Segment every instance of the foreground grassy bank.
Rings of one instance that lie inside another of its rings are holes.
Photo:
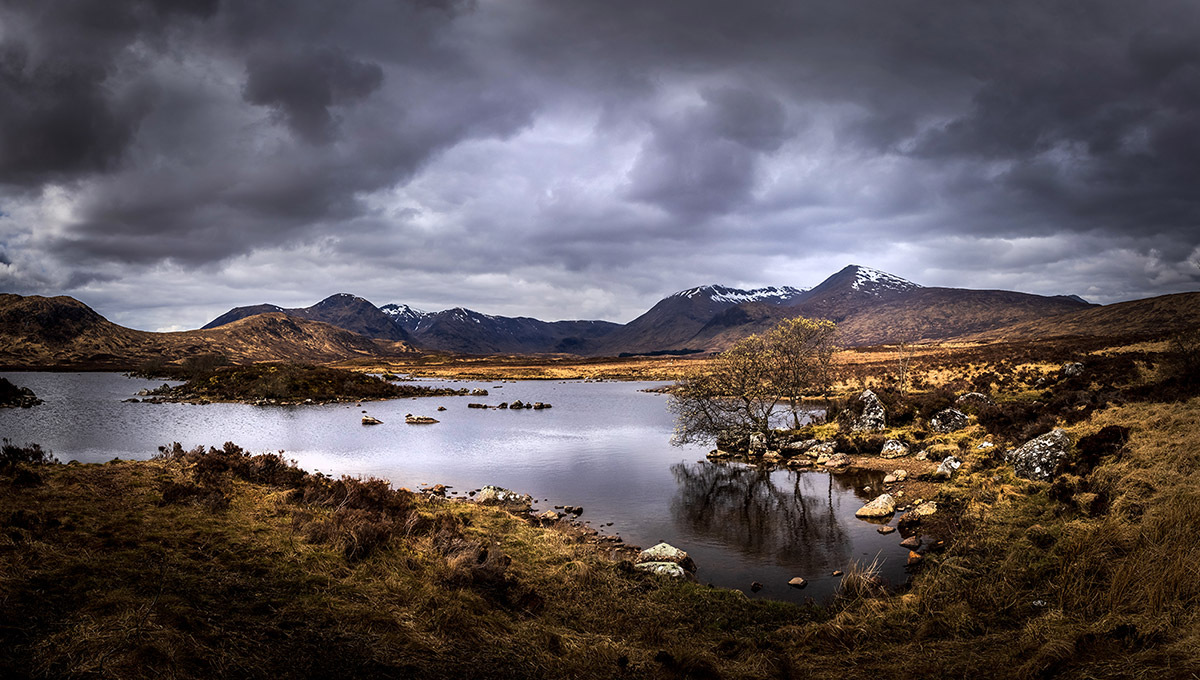
[[[569,530],[533,526],[501,510],[389,490],[384,484],[302,474],[276,456],[251,456],[239,450],[168,451],[157,460],[90,465],[39,463],[39,453],[9,445],[0,476],[0,667],[5,677],[591,677],[1189,677],[1200,672],[1200,551],[1195,538],[1200,522],[1200,399],[1174,403],[1134,403],[1102,409],[1069,429],[1076,440],[1112,424],[1129,429],[1127,438],[1104,450],[1090,471],[1053,485],[1022,480],[984,455],[968,456],[965,473],[946,485],[938,504],[954,510],[960,526],[946,551],[929,555],[909,590],[880,597],[862,582],[849,581],[845,598],[824,609],[748,600],[739,594],[641,574]]]

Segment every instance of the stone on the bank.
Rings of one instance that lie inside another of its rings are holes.
[[[538,519],[548,522],[555,522],[559,520],[562,516],[557,512],[553,510],[549,510],[539,515],[538,514]]]
[[[864,403],[862,414],[853,422],[851,428],[852,432],[877,431],[886,429],[886,412],[883,405],[873,391],[866,388],[859,397],[859,401]]]
[[[869,518],[874,518],[890,516],[895,510],[895,505],[893,497],[889,494],[884,493],[877,497],[855,512],[856,517]]]
[[[533,500],[531,496],[493,485],[487,485],[482,488],[474,498],[475,502],[484,505],[499,505],[511,509],[518,509],[523,508],[527,511],[531,508]]]
[[[1072,451],[1072,442],[1066,432],[1060,428],[1056,428],[1051,431],[1027,442],[1020,447],[1006,453],[1005,460],[1012,465],[1017,476],[1027,479],[1039,481],[1047,481],[1053,478]]]
[[[749,450],[752,452],[758,452],[765,451],[767,447],[765,436],[761,433],[757,432],[750,435],[749,442]]]
[[[887,484],[905,481],[907,477],[907,471],[902,469],[898,469],[886,475],[883,481]]]
[[[694,562],[686,552],[664,542],[661,542],[642,551],[635,560],[635,564],[650,563],[671,563],[690,573],[695,572],[696,566]]]
[[[782,460],[783,457],[779,451],[768,451],[763,454],[762,459],[763,462],[772,464],[777,463]]]
[[[916,535],[913,535],[901,541],[899,546],[911,550],[915,550],[920,547],[922,541],[920,537]]]
[[[926,517],[935,514],[937,510],[937,504],[933,501],[918,504],[914,511],[918,517]]]
[[[805,454],[811,457],[820,459],[823,456],[832,456],[836,451],[836,446],[834,442],[822,442],[806,449]]]
[[[807,451],[821,442],[815,439],[809,439],[800,441],[790,442],[784,445],[783,448],[788,451],[798,453]]]
[[[949,433],[967,427],[969,420],[966,414],[954,408],[948,408],[934,415],[930,420],[930,427],[935,431],[941,433]]]
[[[899,440],[893,439],[889,439],[883,445],[881,451],[880,456],[889,459],[903,457],[909,455],[909,447]]]
[[[826,468],[842,468],[850,466],[850,459],[848,455],[843,453],[838,453],[829,457],[823,464]]]
[[[919,564],[923,561],[924,557],[919,553],[910,550],[908,557],[906,562],[907,566],[914,566]]]
[[[963,462],[953,456],[948,456],[939,464],[938,468],[934,471],[932,476],[936,479],[950,479],[958,468],[962,465]]]
[[[671,562],[641,562],[634,564],[634,568],[661,576],[687,580],[692,576],[678,564]]]

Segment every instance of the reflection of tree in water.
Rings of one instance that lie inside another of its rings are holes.
[[[836,500],[864,481],[856,476],[775,472],[747,466],[700,462],[690,465],[679,463],[670,468],[679,486],[672,502],[672,515],[677,523],[698,534],[714,539],[755,558],[772,558],[779,562],[816,568],[833,563],[848,562],[850,548],[849,539],[836,514]],[[790,480],[790,484],[778,485],[777,480]]]

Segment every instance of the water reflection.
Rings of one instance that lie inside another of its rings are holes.
[[[783,470],[767,470],[751,466],[703,461],[692,464],[677,464],[670,467],[678,487],[670,505],[673,519],[680,529],[733,548],[748,558],[790,565],[815,574],[831,566],[844,565],[854,557],[854,546],[847,529],[847,514],[852,514],[869,494],[860,490],[865,486],[879,486],[883,474],[867,471],[858,471],[841,474],[799,473]]]

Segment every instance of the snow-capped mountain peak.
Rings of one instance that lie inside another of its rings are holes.
[[[807,290],[788,286],[778,287],[769,287],[747,290],[733,288],[717,284],[712,284],[693,288],[678,292],[671,297],[690,299],[707,298],[715,302],[737,304],[747,302],[756,302],[783,303],[796,297]]]
[[[854,290],[877,296],[886,292],[902,291],[921,288],[921,286],[894,275],[879,270],[853,265],[854,280],[849,286]]]

